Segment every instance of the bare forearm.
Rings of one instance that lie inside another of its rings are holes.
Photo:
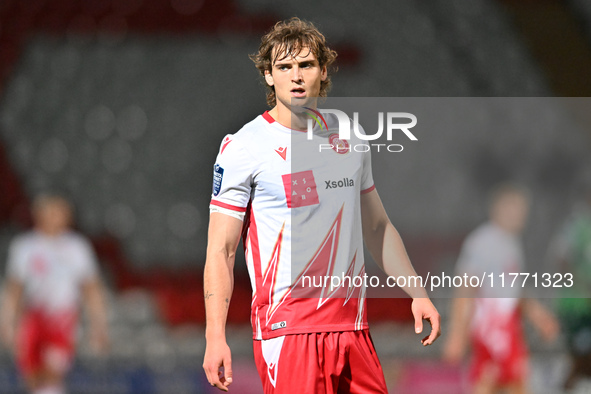
[[[228,310],[233,287],[233,273],[235,254],[238,245],[242,227],[242,221],[237,218],[214,212],[210,216],[207,255],[204,273],[204,296],[206,316],[206,346],[203,366],[210,384],[224,391],[228,391],[228,385],[232,383],[231,352],[226,342],[225,329]],[[219,369],[223,367],[223,372]]]
[[[388,275],[397,277],[402,276],[407,278],[414,277],[417,275],[410,261],[401,238],[399,234],[390,221],[377,192],[375,190],[361,196],[361,209],[363,228],[363,236],[366,244],[372,256],[383,271]],[[407,281],[407,287],[400,287],[413,298],[424,298],[428,296],[423,286],[408,286],[408,279]],[[412,284],[416,282],[413,279]]]
[[[523,314],[526,318],[533,322],[540,313],[544,313],[545,308],[538,300],[530,298],[523,298],[519,301],[520,303],[520,307]]]
[[[16,303],[13,297],[7,292],[5,292],[2,297],[2,301],[0,319],[0,324],[4,327],[9,327],[14,325],[16,312]]]
[[[20,304],[22,298],[23,288],[22,284],[13,280],[8,280],[3,293],[0,306],[0,340],[9,347],[12,347],[14,343],[15,332]]]
[[[2,300],[0,318],[0,324],[5,327],[12,327],[16,324],[16,320],[19,307],[20,301],[22,294],[22,285],[13,281],[9,281],[6,283],[6,287],[2,295]]]
[[[533,299],[526,299],[524,304],[525,309],[524,313],[534,326],[543,339],[547,341],[555,341],[560,332],[560,323],[551,311],[544,306],[540,301]]]
[[[470,317],[473,303],[473,299],[467,294],[459,294],[462,298],[456,298],[453,300],[451,312],[450,326],[449,330],[451,334],[463,339],[468,337],[468,330],[470,323]]]
[[[206,263],[204,273],[204,293],[206,317],[206,339],[225,338],[225,328],[228,310],[233,288],[233,274],[234,256],[219,253],[213,253]]]
[[[391,223],[388,221],[376,227],[370,236],[365,237],[367,246],[372,256],[383,271],[387,274],[394,277],[403,277],[407,278],[407,283],[415,284],[414,280],[408,280],[409,278],[416,277],[417,274],[412,265],[406,251],[402,240],[398,232]],[[417,286],[400,286],[406,293],[413,298],[419,298],[428,297],[425,289],[420,285],[420,281],[416,281]]]
[[[459,363],[464,356],[467,348],[469,337],[470,316],[472,315],[473,302],[473,298],[467,298],[469,295],[461,289],[455,294],[460,298],[454,298],[451,306],[448,331],[449,333],[443,351],[443,358],[447,361],[453,363]]]
[[[105,331],[107,330],[107,316],[105,299],[102,284],[99,279],[88,285],[86,296],[86,301],[88,313],[92,327],[96,330]]]

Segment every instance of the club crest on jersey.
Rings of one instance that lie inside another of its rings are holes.
[[[214,166],[213,185],[213,195],[216,196],[218,195],[221,189],[221,185],[222,183],[224,170],[219,164],[215,164]]]
[[[349,143],[345,140],[339,138],[339,134],[338,133],[334,133],[330,135],[329,135],[328,139],[331,146],[334,151],[340,154],[345,154],[349,152],[350,148]]]

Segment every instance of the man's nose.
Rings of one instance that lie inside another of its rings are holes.
[[[303,80],[301,70],[298,66],[294,66],[291,71],[292,71],[292,73],[291,78],[293,82],[299,82]]]

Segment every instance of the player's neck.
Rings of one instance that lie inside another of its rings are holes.
[[[66,231],[62,228],[57,228],[41,226],[36,226],[35,229],[37,232],[45,237],[52,238],[56,238],[63,234]]]
[[[522,230],[515,228],[501,220],[493,218],[491,220],[492,224],[503,232],[507,234],[515,236],[519,236]]]
[[[269,111],[269,115],[276,121],[283,126],[288,128],[292,130],[305,131],[307,128],[307,120],[299,116],[295,116],[291,109],[282,104],[283,103],[278,102],[274,108]]]

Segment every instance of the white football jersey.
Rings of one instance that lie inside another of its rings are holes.
[[[95,256],[89,243],[82,236],[72,232],[67,232],[55,237],[49,237],[36,231],[31,231],[14,239],[10,244],[7,271],[7,276],[20,282],[24,285],[24,294],[27,308],[51,313],[66,312],[72,312],[77,309],[80,296],[80,287],[84,282],[93,278],[97,275]]]
[[[336,118],[326,117],[327,121],[322,129],[317,128],[312,140],[308,140],[306,132],[292,131],[277,122],[266,112],[246,125],[238,132],[223,139],[214,168],[214,181],[210,210],[237,216],[244,213],[243,241],[253,292],[251,318],[254,339],[267,339],[287,334],[302,333],[358,330],[367,328],[364,287],[355,287],[352,280],[338,284],[331,277],[365,275],[360,205],[360,194],[374,189],[371,168],[370,152],[361,153],[345,149],[326,149],[327,145],[346,147],[361,142],[354,137],[348,141],[339,141]]]
[[[502,346],[511,342],[506,338],[512,331],[507,328],[520,325],[518,310],[519,298],[522,294],[522,285],[523,277],[518,277],[511,287],[511,283],[515,277],[509,274],[524,272],[524,252],[520,241],[518,237],[505,231],[493,223],[485,223],[470,233],[463,244],[457,267],[457,274],[463,276],[465,272],[470,276],[474,275],[480,277],[486,275],[485,282],[476,295],[471,325],[472,334],[497,352],[501,353],[506,350]],[[489,275],[493,275],[494,281],[491,286]],[[504,274],[504,287],[499,275]]]

